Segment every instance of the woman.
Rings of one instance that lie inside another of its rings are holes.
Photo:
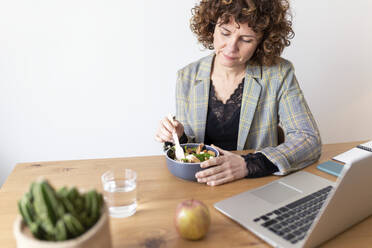
[[[302,168],[314,162],[320,157],[321,145],[319,131],[296,79],[292,63],[280,57],[284,48],[290,44],[289,40],[294,35],[288,15],[289,5],[287,1],[279,0],[264,1],[260,0],[203,0],[192,10],[191,28],[198,38],[199,42],[209,49],[214,49],[213,53],[179,70],[176,91],[176,121],[172,122],[164,117],[154,138],[160,142],[172,142],[172,132],[176,131],[182,142],[195,142],[216,145],[222,156],[201,163],[201,167],[206,169],[196,174],[198,182],[213,186],[229,182],[246,177],[258,177],[272,174],[283,175]],[[239,156],[227,150],[253,149],[257,152],[244,156]],[[278,145],[278,128],[279,124],[285,134],[285,142]]]

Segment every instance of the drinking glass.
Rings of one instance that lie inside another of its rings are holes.
[[[137,178],[137,174],[134,170],[130,169],[113,169],[105,172],[101,177],[104,191],[104,197],[105,201],[108,206],[110,215],[112,217],[119,218],[128,217],[132,215],[136,212],[137,204],[137,187],[136,182]]]

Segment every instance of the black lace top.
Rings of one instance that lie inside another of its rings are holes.
[[[237,145],[240,114],[244,83],[244,78],[234,92],[226,102],[225,104],[217,98],[215,89],[211,80],[209,97],[206,129],[205,134],[205,144],[213,144],[225,150],[237,150]],[[269,175],[279,170],[276,166],[261,153],[257,153],[255,154],[250,154],[243,156],[246,162],[248,171],[247,177],[259,177]]]
[[[208,107],[207,122],[204,142],[207,144],[213,144],[226,150],[236,150],[237,146],[238,135],[239,125],[240,111],[242,99],[242,94],[244,85],[244,81],[242,81],[230,97],[225,104],[217,98],[215,90],[213,83],[211,83],[210,88]]]

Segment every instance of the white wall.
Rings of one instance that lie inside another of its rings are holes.
[[[187,64],[210,52],[202,50],[189,30],[190,10],[196,1],[147,1],[94,0],[66,1],[44,0],[32,1],[20,0],[10,1],[0,0],[0,186],[16,163],[21,162],[131,156],[161,154],[161,146],[154,141],[153,136],[160,118],[175,110],[174,90],[177,70]],[[372,111],[369,104],[372,93],[371,67],[369,61],[372,54],[372,34],[371,1],[359,1],[357,5],[344,0],[316,1],[293,1],[295,37],[291,46],[283,55],[295,64],[297,75],[313,113],[319,125],[324,143],[372,139]]]
[[[294,27],[296,34],[291,47],[286,50],[285,56],[293,62],[296,68],[296,72],[306,97],[319,126],[324,143],[334,143],[339,142],[372,139],[372,110],[371,106],[372,94],[372,66],[371,62],[372,56],[372,1],[362,1],[352,2],[344,0],[339,1],[335,0],[327,1],[315,0],[317,1],[293,1]]]

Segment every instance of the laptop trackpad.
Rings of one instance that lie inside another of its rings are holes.
[[[298,195],[302,192],[298,190],[291,186],[290,187],[280,182],[275,182],[268,185],[253,191],[251,193],[257,197],[266,201],[272,204],[277,204],[288,199]]]

